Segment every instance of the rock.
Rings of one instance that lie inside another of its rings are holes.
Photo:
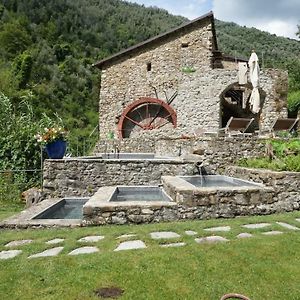
[[[229,240],[223,237],[219,236],[207,236],[209,237],[197,238],[195,240],[196,242],[201,244],[202,243],[212,243],[221,242],[225,242],[229,241]]]
[[[140,240],[136,240],[132,241],[127,241],[120,243],[120,244],[114,251],[131,250],[135,249],[139,249],[146,248],[146,246],[144,242]]]
[[[28,258],[32,258],[47,257],[57,256],[63,249],[63,247],[57,247],[49,249],[48,249],[42,252],[38,253],[35,254],[28,257]]]
[[[112,225],[113,224],[122,225],[126,223],[127,223],[127,219],[125,218],[121,218],[114,216],[113,216],[111,220]]]
[[[29,244],[33,242],[33,240],[15,240],[17,241],[12,241],[6,244],[5,247],[14,247],[23,246],[21,245]]]
[[[278,235],[284,233],[280,231],[267,231],[269,232],[264,232],[261,234],[268,235]]]
[[[153,232],[151,233],[150,234],[151,238],[154,239],[162,239],[179,238],[180,236],[180,235],[174,232]]]
[[[179,247],[184,246],[187,244],[183,242],[178,242],[180,243],[174,243],[159,245],[164,248],[175,247]]]
[[[188,230],[189,231],[185,231],[185,234],[189,236],[197,235],[197,232]]]
[[[99,252],[99,249],[96,247],[83,247],[75,249],[68,254],[68,255],[72,255],[89,254]]]
[[[37,188],[31,188],[23,192],[21,196],[23,201],[27,204],[26,205],[27,208],[38,203],[43,200],[44,195],[43,194],[42,190]]]
[[[258,229],[267,227],[271,225],[270,223],[253,223],[255,224],[250,224],[242,225],[242,227],[250,229]]]
[[[100,241],[100,240],[104,239],[104,236],[88,236],[81,238],[77,241],[80,242],[91,242],[91,243]]]
[[[0,259],[4,260],[16,257],[18,255],[23,252],[21,251],[23,250],[10,250],[6,251],[1,251],[0,254]]]
[[[60,238],[55,238],[57,239],[53,239],[46,242],[46,244],[56,244],[60,243],[64,241],[64,239]]]
[[[300,228],[297,227],[289,224],[288,223],[280,222],[276,222],[276,224],[277,224],[288,229],[293,230],[300,230]]]
[[[222,226],[218,227],[214,227],[203,229],[206,231],[217,232],[215,231],[227,232],[231,230],[231,227],[229,226]]]
[[[253,235],[249,233],[241,233],[237,235],[237,238],[248,238],[253,237]]]

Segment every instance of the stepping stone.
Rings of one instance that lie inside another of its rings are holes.
[[[167,244],[159,245],[164,248],[173,247],[179,247],[184,246],[187,244],[183,242],[178,242],[180,243],[175,243]]]
[[[88,236],[81,238],[77,241],[80,242],[91,242],[91,243],[100,241],[100,240],[104,239],[104,236]]]
[[[4,260],[16,257],[18,255],[23,252],[21,251],[23,250],[10,250],[6,251],[1,251],[0,254],[0,259]]]
[[[45,243],[47,244],[57,244],[62,242],[66,239],[59,238],[55,238],[55,239],[50,240]]]
[[[122,235],[116,238],[117,239],[124,239],[138,236],[135,234],[125,234],[123,235]]]
[[[69,255],[76,255],[85,254],[89,254],[97,252],[99,252],[99,249],[96,247],[83,247],[75,249],[68,254]]]
[[[300,218],[296,218],[295,220],[299,222],[300,222]]]
[[[249,233],[241,233],[237,235],[237,238],[248,238],[253,237],[253,235]]]
[[[12,241],[6,244],[5,247],[15,247],[23,245],[32,243],[34,241],[32,240],[15,240],[17,241]]]
[[[264,232],[261,234],[268,235],[278,235],[284,233],[280,231],[267,231],[269,232]]]
[[[206,231],[215,232],[219,231],[223,232],[227,232],[231,230],[231,227],[229,226],[221,226],[219,227],[214,227],[203,229]]]
[[[289,224],[288,223],[280,222],[276,222],[277,224],[288,229],[293,230],[300,230],[300,228],[297,227]]]
[[[197,232],[193,231],[185,231],[185,234],[189,236],[193,236],[199,234]]]
[[[170,232],[164,231],[166,232],[154,232],[150,233],[152,239],[162,239],[179,238],[180,236],[180,235],[174,232]]]
[[[255,224],[250,224],[242,225],[242,227],[250,229],[258,229],[267,227],[271,225],[270,223],[253,223]]]
[[[204,243],[212,243],[221,242],[225,242],[229,241],[229,240],[223,237],[219,236],[207,236],[209,237],[200,238],[196,238],[195,240],[196,242],[201,244]]]
[[[119,245],[114,251],[128,250],[137,249],[147,248],[144,242],[140,240],[136,240],[132,241],[126,241],[119,244]]]
[[[65,247],[56,247],[54,248],[48,249],[42,252],[38,253],[35,254],[28,257],[29,258],[47,257],[57,256],[63,249]]]

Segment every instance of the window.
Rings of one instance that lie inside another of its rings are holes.
[[[147,66],[147,71],[151,71],[152,66],[150,61],[149,63],[148,61]]]

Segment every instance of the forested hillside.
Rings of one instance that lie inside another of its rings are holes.
[[[0,91],[10,98],[17,112],[20,103],[26,101],[32,105],[35,116],[38,120],[44,112],[51,116],[56,112],[61,116],[66,126],[71,132],[71,144],[74,148],[77,141],[88,137],[98,122],[98,107],[99,71],[90,67],[94,62],[185,22],[183,17],[173,16],[158,8],[147,8],[138,5],[117,0],[2,0],[0,6]],[[300,90],[299,67],[300,45],[298,41],[277,37],[258,30],[241,27],[234,24],[218,21],[216,25],[219,41],[219,47],[223,52],[234,55],[248,57],[252,48],[256,49],[260,58],[264,55],[264,66],[272,66],[289,67],[291,74],[291,86],[294,91]]]

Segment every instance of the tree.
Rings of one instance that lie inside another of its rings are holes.
[[[14,57],[19,53],[23,52],[31,43],[31,40],[29,35],[25,29],[22,26],[15,22],[16,23],[6,23],[2,26],[0,34],[0,47],[4,53],[4,56],[10,58]]]

